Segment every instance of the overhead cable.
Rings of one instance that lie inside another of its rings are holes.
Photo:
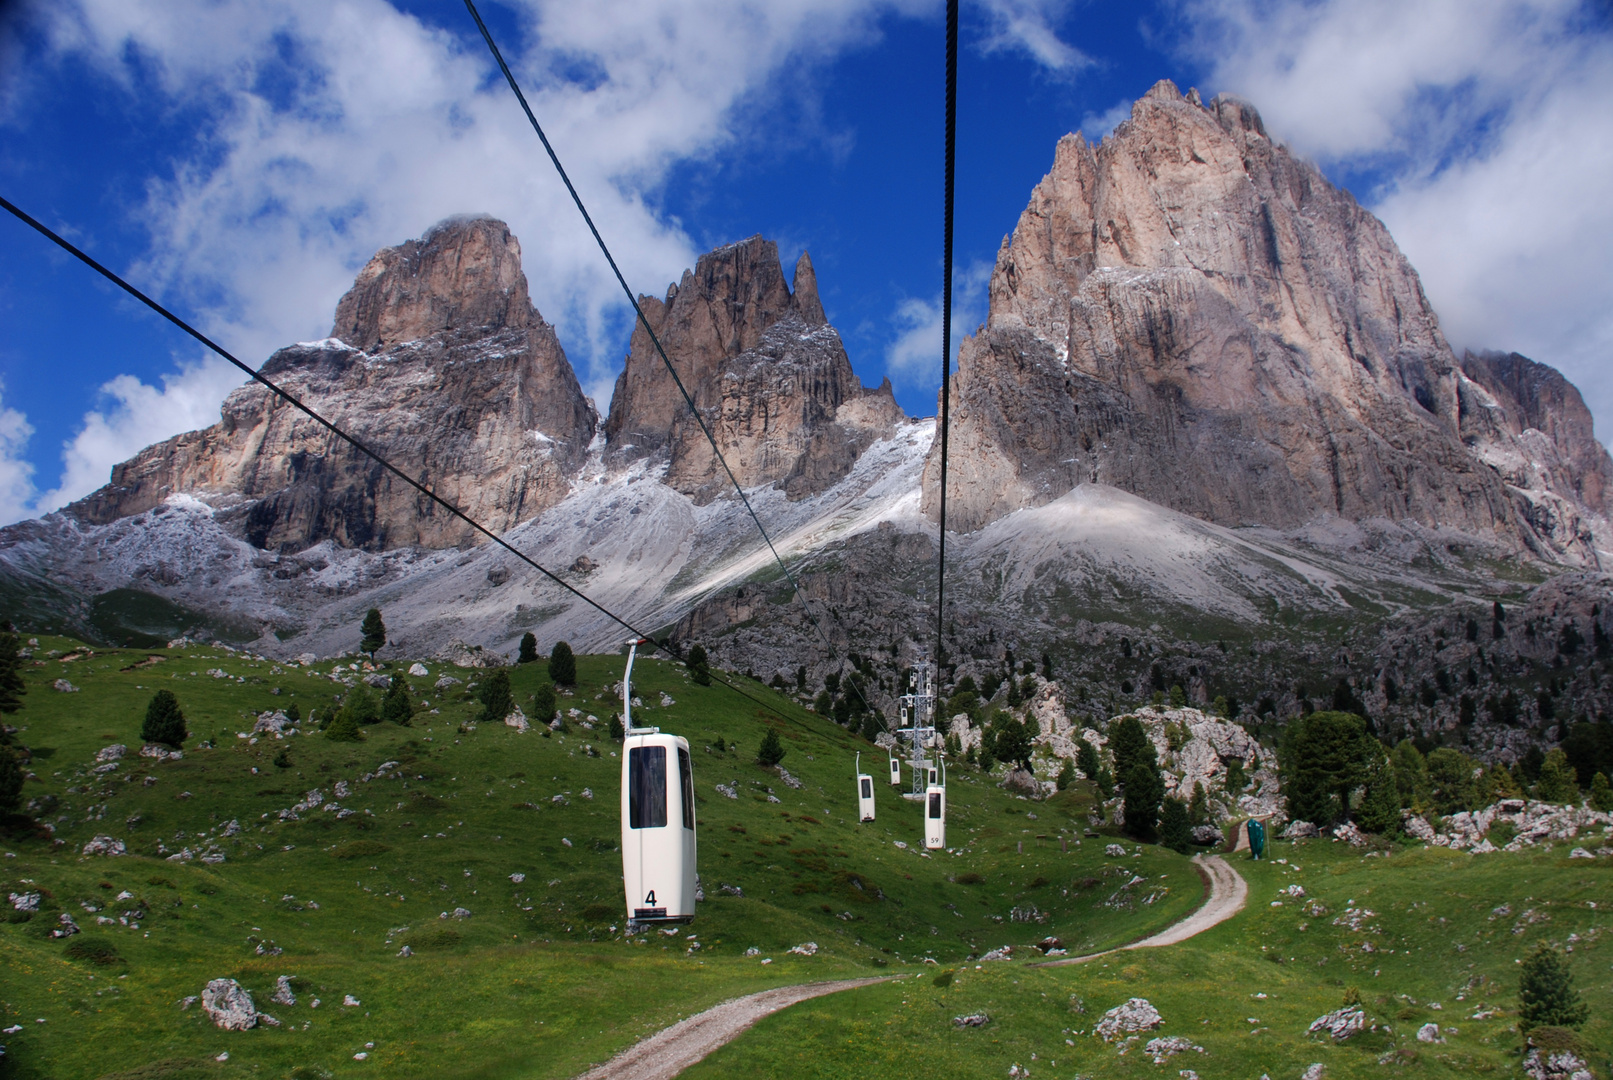
[[[464,1],[491,53],[610,267],[635,314],[638,323],[644,330],[730,481],[741,502],[803,607],[809,620],[833,657],[835,651],[793,574],[781,556],[720,449],[711,430],[663,347],[582,200],[479,12],[473,0]],[[853,679],[850,684],[868,712],[874,712]]]
[[[940,666],[945,660],[944,634],[946,618],[944,593],[946,562],[948,441],[950,396],[952,279],[953,270],[954,192],[958,27],[959,0],[948,0],[946,26],[944,211],[944,253],[942,331],[943,335],[940,428],[941,449],[940,460],[939,529],[936,647],[937,680],[939,690]]]

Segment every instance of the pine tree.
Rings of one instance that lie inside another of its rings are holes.
[[[871,742],[875,740],[882,729],[882,722],[878,713],[870,711],[864,716],[861,727],[862,736]]]
[[[357,725],[363,726],[378,723],[382,717],[374,698],[363,685],[356,687],[347,695],[333,720],[348,717]]]
[[[362,639],[361,650],[369,655],[373,661],[375,652],[386,644],[386,629],[380,611],[372,607],[366,615],[361,626]]]
[[[1289,812],[1293,818],[1325,828],[1345,819],[1348,813],[1350,793],[1363,782],[1365,765],[1376,742],[1366,735],[1364,721],[1356,714],[1334,711],[1313,712],[1291,724],[1286,734],[1283,750],[1284,791],[1289,801]]]
[[[297,703],[293,700],[286,708],[284,712],[289,722],[294,725],[300,724],[302,719],[301,711]]]
[[[1188,854],[1192,841],[1192,829],[1189,819],[1189,808],[1178,798],[1165,798],[1159,824],[1160,844],[1180,854]]]
[[[1129,715],[1122,718],[1113,728],[1110,739],[1110,747],[1113,758],[1114,775],[1123,783],[1135,764],[1145,761],[1152,765],[1157,762],[1156,751],[1143,726],[1136,716]]]
[[[1053,677],[1052,662],[1049,654],[1044,652],[1042,656],[1041,669],[1041,673],[1043,678],[1048,681],[1053,681]]]
[[[1030,733],[1023,723],[1006,713],[998,713],[992,725],[997,732],[993,755],[1006,763],[1030,769],[1033,746]]]
[[[1076,781],[1074,763],[1065,758],[1055,781],[1057,790],[1062,791],[1070,787]]]
[[[1572,984],[1572,976],[1565,956],[1544,942],[1523,960],[1519,983],[1520,1007],[1519,1030],[1526,1034],[1533,1028],[1546,1026],[1572,1028],[1579,1028],[1589,1018],[1589,1010]]]
[[[355,718],[344,709],[338,713],[328,726],[324,730],[325,737],[333,741],[344,742],[355,742],[362,741],[364,737],[358,722]]]
[[[1208,812],[1207,797],[1202,782],[1196,780],[1189,805],[1189,823],[1195,826],[1207,824],[1209,816]]]
[[[539,686],[532,696],[533,712],[533,718],[539,723],[547,725],[553,720],[557,707],[557,698],[553,685],[544,684]]]
[[[685,661],[686,666],[691,673],[692,680],[698,685],[710,687],[712,680],[709,669],[708,655],[703,646],[696,644],[690,648]]]
[[[1224,790],[1234,796],[1243,791],[1248,782],[1243,759],[1234,757],[1227,765],[1227,771],[1223,783]]]
[[[1579,800],[1579,790],[1573,768],[1569,764],[1563,749],[1554,748],[1546,755],[1535,790],[1536,797],[1542,801],[1563,804],[1577,804]]]
[[[769,727],[761,743],[757,758],[758,763],[765,767],[771,767],[779,765],[788,752],[782,747],[776,728]]]
[[[1397,833],[1401,825],[1400,801],[1394,772],[1387,761],[1379,760],[1367,772],[1365,794],[1354,818],[1359,827],[1370,833],[1387,836]]]
[[[1180,709],[1186,706],[1186,695],[1184,689],[1178,684],[1174,684],[1169,688],[1168,700],[1170,709]]]
[[[166,690],[158,690],[149,702],[140,737],[144,742],[161,744],[177,749],[188,736],[184,717],[174,693]]]
[[[575,658],[569,643],[560,640],[552,649],[548,663],[548,672],[552,681],[558,686],[574,686],[576,682],[576,665]]]
[[[1427,757],[1427,769],[1432,800],[1438,813],[1446,815],[1476,809],[1478,805],[1478,791],[1473,777],[1479,766],[1472,758],[1451,747],[1441,747],[1433,750]]]
[[[520,641],[518,659],[518,663],[525,664],[535,662],[538,658],[537,643],[534,633],[530,632],[524,633]]]
[[[1100,768],[1100,764],[1097,751],[1090,742],[1082,739],[1079,744],[1077,755],[1077,766],[1086,779],[1096,781]]]
[[[514,704],[510,689],[509,673],[501,667],[483,682],[478,695],[483,708],[478,722],[489,723],[499,723],[514,710]]]
[[[0,746],[0,811],[14,811],[20,803],[25,778],[21,763],[14,750],[6,746]]]
[[[620,715],[613,713],[610,720],[609,729],[609,736],[613,741],[622,742],[625,738],[625,729]]]
[[[1392,763],[1400,805],[1404,808],[1409,808],[1430,797],[1431,791],[1428,776],[1426,760],[1411,739],[1405,739],[1395,746],[1392,757]]]
[[[1602,812],[1613,812],[1613,785],[1610,785],[1609,778],[1605,773],[1598,773],[1593,776],[1590,788],[1590,803],[1593,808]]]
[[[1100,767],[1095,780],[1100,796],[1104,801],[1113,798],[1114,794],[1115,784],[1112,773],[1105,767]]]
[[[401,726],[411,726],[412,706],[409,696],[407,682],[400,676],[396,676],[393,680],[382,700],[379,719]]]
[[[0,713],[7,714],[14,713],[23,707],[22,697],[26,692],[26,686],[21,674],[20,642],[19,636],[7,622],[0,631]]]
[[[798,693],[804,693],[806,689],[807,675],[807,670],[804,664],[798,667],[796,674],[796,687]]]
[[[1146,843],[1155,839],[1161,804],[1165,790],[1158,766],[1150,760],[1136,762],[1124,777],[1123,827],[1126,834]]]

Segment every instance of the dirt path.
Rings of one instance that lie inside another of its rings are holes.
[[[796,1003],[816,997],[886,981],[890,976],[805,984],[779,988],[728,1001],[686,1019],[642,1041],[602,1065],[583,1074],[578,1080],[668,1080],[742,1033],[759,1019]],[[1163,946],[1178,943],[1228,919],[1244,907],[1248,888],[1243,878],[1219,856],[1197,856],[1194,860],[1209,883],[1209,896],[1201,906],[1184,919],[1155,935],[1114,950],[1052,961],[1040,966],[1057,966],[1082,963],[1123,950]]]
[[[763,1017],[804,1000],[885,981],[890,977],[872,977],[781,987],[725,1002],[686,1019],[642,1041],[603,1064],[585,1073],[579,1080],[668,1080],[736,1037]]]
[[[1230,918],[1244,907],[1247,899],[1247,883],[1220,855],[1199,855],[1193,860],[1207,877],[1210,891],[1207,900],[1186,918],[1155,935],[1116,949],[1087,955],[1056,960],[1040,966],[1058,966],[1082,963],[1120,951],[1169,945],[1186,940]]]

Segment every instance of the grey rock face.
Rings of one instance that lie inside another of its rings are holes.
[[[854,374],[837,332],[826,322],[809,257],[804,252],[796,264],[793,291],[786,285],[775,242],[756,237],[706,253],[661,300],[640,297],[645,316],[739,482],[746,487],[775,482],[793,499],[821,491],[843,477],[873,440],[890,434],[902,416],[887,382],[878,389],[864,388]],[[605,428],[612,462],[621,462],[663,453],[671,460],[665,482],[704,505],[728,490],[731,484],[642,325],[635,327],[624,372],[618,378]]]
[[[495,531],[508,528],[562,499],[585,456],[597,420],[550,325],[530,306],[517,244],[502,222],[475,219],[446,222],[416,241],[378,252],[338,307],[336,338],[280,349],[264,365],[261,373]],[[226,398],[220,424],[159,443],[114,468],[110,484],[68,508],[78,521],[96,525],[152,510],[174,493],[190,494],[212,504],[256,547],[296,551],[328,538],[344,546],[381,550],[412,546],[438,548],[478,542],[480,535],[260,384],[250,383]]]
[[[1411,268],[1379,221],[1268,137],[1252,106],[1224,96],[1204,106],[1162,82],[1136,103],[1131,118],[1097,146],[1069,135],[996,261],[988,325],[962,345],[952,407],[949,525],[970,531],[1020,508],[1045,504],[1084,482],[1108,484],[1215,523],[1293,527],[1320,517],[1402,520],[1497,535],[1556,559],[1595,561],[1585,528],[1519,510],[1531,501],[1463,442],[1464,377]],[[1541,422],[1573,443],[1574,468],[1545,478],[1557,500],[1600,499],[1598,453],[1576,422]],[[926,510],[935,517],[939,461],[934,450],[923,483]],[[1566,394],[1524,393],[1534,410],[1555,414]],[[1489,436],[1508,451],[1531,457],[1516,435],[1499,426]]]

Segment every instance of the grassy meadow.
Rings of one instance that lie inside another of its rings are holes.
[[[548,737],[475,721],[472,685],[487,672],[428,662],[429,676],[409,678],[417,708],[410,726],[369,725],[362,743],[332,742],[318,733],[245,739],[258,712],[291,704],[324,714],[340,691],[330,660],[305,670],[215,648],[86,650],[69,639],[40,637],[23,710],[7,718],[34,753],[25,795],[55,836],[15,831],[0,843],[0,894],[38,892],[44,897],[32,919],[0,923],[0,1027],[22,1026],[5,1037],[4,1075],[18,1077],[569,1077],[687,1014],[741,993],[822,978],[959,969],[969,955],[1056,935],[1075,953],[1135,940],[1178,919],[1201,901],[1202,881],[1187,859],[1152,846],[1118,860],[1102,853],[1113,837],[1084,835],[1091,796],[1079,786],[1043,804],[1012,797],[966,766],[951,773],[948,853],[921,853],[920,808],[881,783],[877,823],[855,822],[854,756],[882,780],[885,754],[756,683],[749,690],[776,705],[784,720],[719,686],[696,687],[681,666],[641,660],[635,671],[636,719],[688,737],[694,753],[703,902],[695,923],[674,933],[624,934],[617,811],[619,760],[606,730],[622,657],[580,657],[577,690],[559,702],[600,722]],[[216,978],[236,978],[281,1026],[226,1033],[182,1001]],[[192,733],[178,762],[137,758],[144,706],[157,688],[176,693]],[[797,788],[754,762],[767,725],[777,725]],[[889,990],[856,992],[818,1008],[885,1011]],[[511,669],[515,698],[524,703],[548,676],[541,663]],[[100,833],[125,841],[126,856],[83,856],[82,845]],[[116,742],[131,748],[116,769],[95,773],[97,751]],[[297,1004],[271,1002],[278,976],[291,977]],[[83,931],[64,940],[47,936],[66,912]],[[733,1048],[774,1045],[771,1026]],[[325,802],[280,819],[317,789]],[[433,684],[445,673],[462,681],[440,692]],[[812,957],[787,951],[809,941],[819,946]],[[407,659],[383,667],[406,679]]]

